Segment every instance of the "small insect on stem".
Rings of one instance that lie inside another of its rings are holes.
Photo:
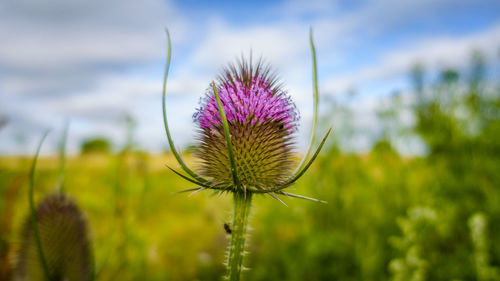
[[[223,227],[227,234],[231,234],[232,232],[230,225],[228,223],[224,223]]]

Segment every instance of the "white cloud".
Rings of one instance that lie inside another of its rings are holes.
[[[165,39],[162,27],[168,23],[182,30],[187,23],[178,14],[172,5],[160,0],[146,0],[137,5],[137,2],[128,0],[86,1],[81,0],[73,1],[50,0],[45,1],[22,0],[18,1],[8,0],[0,2],[0,37],[3,41],[0,45],[0,84],[5,86],[0,87],[0,93],[6,95],[19,95],[64,92],[71,88],[76,89],[94,84],[101,75],[115,72],[119,69],[125,69],[150,63],[164,56]]]
[[[145,127],[152,118],[146,118],[146,125],[142,121],[147,114],[140,114],[151,110],[150,100],[159,100],[161,85],[161,74],[147,78],[137,75],[165,56],[165,38],[163,27],[168,25],[178,32],[177,42],[185,42],[188,22],[171,3],[160,0],[147,0],[139,2],[127,0],[88,1],[84,0],[67,1],[57,0],[37,1],[31,0],[8,0],[0,2],[0,36],[2,40],[0,47],[0,102],[2,106],[2,116],[7,116],[9,122],[2,132],[5,136],[25,133],[30,141],[45,128],[59,126],[67,117],[72,120],[73,127],[72,134],[78,137],[98,133],[104,133],[116,139],[122,133],[116,121],[127,112],[137,116]],[[2,153],[16,152],[16,139],[2,138]],[[171,88],[180,92],[186,88],[173,83]],[[76,148],[74,141],[69,144]]]
[[[257,25],[246,27],[234,27],[227,23],[220,21],[213,21],[208,29],[208,33],[202,42],[197,45],[197,50],[193,53],[192,62],[197,64],[202,65],[211,70],[218,69],[229,61],[230,63],[235,58],[239,58],[241,54],[248,55],[251,49],[257,59],[261,54],[274,65],[278,67],[290,65],[293,61],[303,50],[308,48],[307,35],[307,28],[298,24],[288,25],[283,24],[275,25]]]
[[[420,63],[431,69],[436,69],[444,67],[463,67],[468,63],[472,50],[479,50],[488,57],[494,57],[500,45],[500,23],[487,30],[479,33],[465,36],[429,38],[406,43],[409,47],[401,49],[388,50],[380,57],[376,63],[367,66],[350,73],[332,76],[323,83],[324,89],[328,92],[344,91],[348,88],[360,83],[366,83],[389,78],[395,78],[400,75],[407,74],[414,63]]]
[[[450,0],[399,1],[389,0],[369,2],[347,12],[340,1],[317,0],[312,2],[292,0],[269,8],[275,16],[275,21],[236,24],[225,18],[214,16],[207,11],[202,20],[192,18],[187,7],[182,10],[171,3],[159,0],[132,1],[126,0],[89,1],[85,0],[68,1],[58,0],[8,0],[0,2],[0,101],[11,121],[10,127],[28,128],[45,127],[59,124],[64,117],[72,117],[75,124],[72,133],[79,138],[95,132],[106,133],[119,140],[122,129],[115,123],[125,112],[131,113],[138,121],[139,141],[149,147],[158,147],[163,143],[160,100],[162,70],[165,51],[164,26],[169,26],[172,36],[174,49],[168,88],[168,101],[170,124],[181,145],[191,140],[192,118],[198,99],[223,66],[251,49],[256,59],[261,55],[277,69],[289,92],[298,105],[303,117],[302,135],[308,134],[311,111],[311,61],[308,38],[308,27],[313,25],[319,60],[320,90],[325,93],[344,89],[359,81],[374,81],[399,75],[406,72],[411,64],[418,59],[426,58],[428,64],[464,62],[473,46],[489,53],[499,45],[500,32],[498,26],[482,33],[459,37],[413,38],[407,42],[407,48],[387,50],[373,63],[355,71],[332,74],[331,70],[347,65],[350,47],[364,45],[379,34],[386,33],[410,19],[418,19],[420,14],[437,13],[450,4]]]

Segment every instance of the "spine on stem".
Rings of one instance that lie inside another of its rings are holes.
[[[237,191],[238,192],[234,192],[234,213],[232,231],[231,241],[228,258],[228,268],[227,279],[231,281],[236,281],[240,280],[240,275],[241,275],[247,232],[248,221],[251,205],[252,193],[249,192],[245,194]]]

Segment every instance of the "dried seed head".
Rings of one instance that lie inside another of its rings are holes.
[[[297,128],[298,114],[294,104],[277,82],[276,77],[271,74],[269,67],[261,62],[254,66],[243,61],[237,67],[231,66],[225,70],[216,87],[228,121],[237,175],[242,187],[248,190],[271,189],[286,180],[291,175],[293,150],[293,135]],[[194,118],[200,129],[198,150],[196,154],[201,160],[201,174],[208,177],[216,184],[232,186],[231,168],[222,122],[213,90],[210,88],[202,102],[201,108],[195,113]]]
[[[40,240],[46,261],[52,280],[61,280],[78,281],[91,280],[92,272],[92,257],[88,239],[86,222],[82,214],[72,200],[62,194],[54,194],[45,198],[40,204],[36,212],[36,217]],[[23,233],[22,242],[14,275],[14,280],[18,281],[23,280],[46,280],[35,241],[33,229],[30,221],[28,219],[24,226]]]

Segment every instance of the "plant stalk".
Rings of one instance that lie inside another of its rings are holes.
[[[39,143],[30,169],[29,176],[29,188],[28,197],[30,209],[30,220],[35,240],[35,242],[40,261],[43,271],[46,280],[50,281],[51,279],[50,271],[42,248],[41,240],[37,223],[37,218],[35,205],[34,200],[34,192],[35,172],[36,166],[42,144],[50,131],[46,131],[42,137]]]
[[[245,243],[248,221],[251,205],[252,193],[250,192],[245,194],[241,191],[234,191],[234,215],[233,220],[231,242],[228,259],[228,271],[227,276],[229,281],[239,281],[241,273],[243,260],[245,249]]]

